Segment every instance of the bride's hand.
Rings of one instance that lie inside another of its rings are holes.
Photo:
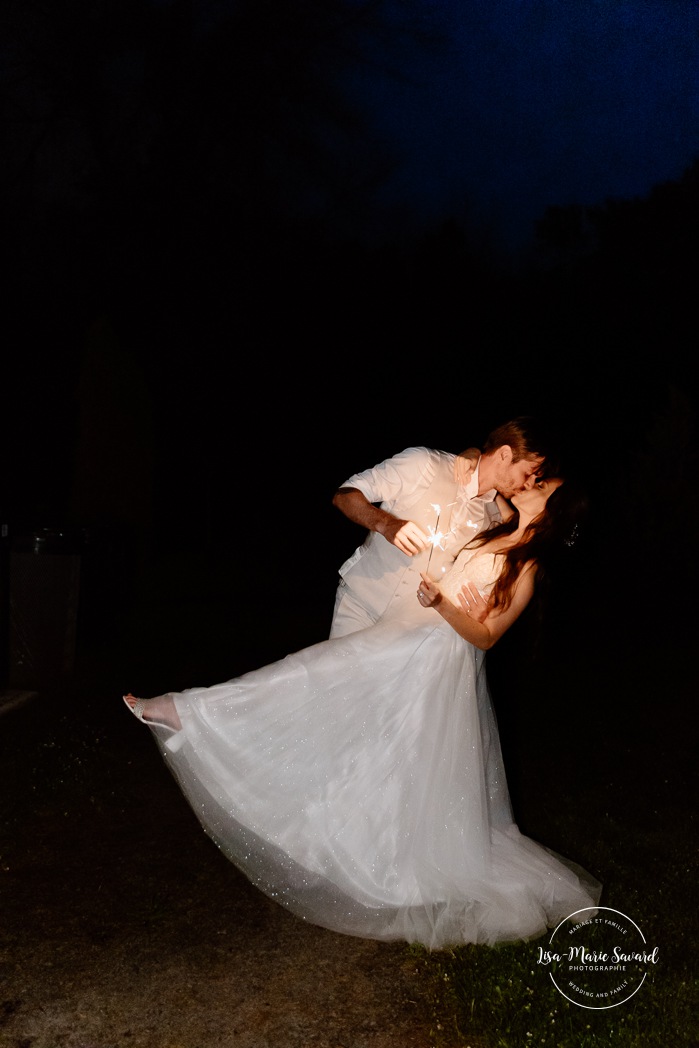
[[[417,595],[418,600],[423,607],[433,607],[440,603],[442,599],[442,594],[439,585],[428,577],[430,576],[420,572],[422,581],[418,588]]]
[[[482,623],[487,616],[489,609],[489,602],[483,597],[475,586],[470,582],[463,585],[457,595],[461,608],[474,620]]]
[[[454,480],[461,486],[465,486],[470,480],[474,470],[478,463],[481,454],[478,448],[469,448],[457,455],[454,462]]]

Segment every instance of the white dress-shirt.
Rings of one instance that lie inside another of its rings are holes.
[[[340,486],[358,489],[371,502],[399,518],[414,521],[432,540],[427,549],[411,557],[401,551],[376,532],[369,532],[365,540],[340,568],[341,584],[367,611],[371,621],[376,621],[389,607],[393,608],[403,600],[415,600],[422,570],[437,580],[451,565],[460,549],[478,533],[501,519],[493,490],[478,496],[478,466],[473,472],[467,486],[458,485],[454,477],[455,454],[420,447],[407,449],[372,468],[351,476]]]

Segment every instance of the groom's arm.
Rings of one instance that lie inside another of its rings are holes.
[[[340,487],[332,498],[333,505],[337,508],[351,521],[371,531],[378,533],[408,556],[421,552],[427,546],[427,535],[412,521],[399,518],[372,503],[357,489],[349,487]]]

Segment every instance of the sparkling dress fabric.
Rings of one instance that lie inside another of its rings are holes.
[[[372,939],[414,941],[433,949],[468,943],[494,943],[536,938],[568,916],[599,901],[600,886],[588,873],[521,834],[513,820],[497,728],[485,675],[484,653],[462,640],[435,610],[422,608],[416,598],[415,605],[351,635],[322,642],[223,684],[173,694],[183,729],[174,735],[152,726],[160,750],[202,826],[221,850],[258,888],[304,920],[338,932]],[[488,593],[498,573],[500,557],[480,551],[462,551],[443,583],[443,593],[454,596],[466,579]]]

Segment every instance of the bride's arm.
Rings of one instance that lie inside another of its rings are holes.
[[[482,622],[478,621],[473,610],[469,606],[474,598],[471,592],[470,599],[463,594],[464,586],[459,594],[460,608],[454,605],[442,595],[439,585],[422,573],[421,590],[426,594],[429,605],[425,601],[425,606],[432,606],[458,634],[470,643],[482,650],[490,649],[523,612],[532,598],[534,586],[534,563],[529,561],[522,570],[515,583],[513,597],[508,607],[504,611],[497,608],[489,611]]]
[[[473,471],[477,466],[481,456],[481,451],[477,448],[468,448],[457,455],[454,462],[454,478],[458,484],[465,486],[471,478]]]

